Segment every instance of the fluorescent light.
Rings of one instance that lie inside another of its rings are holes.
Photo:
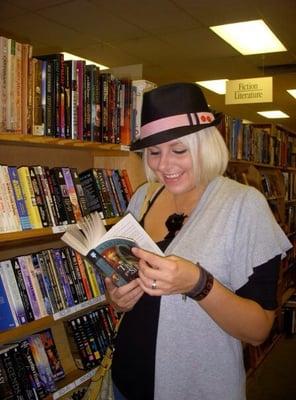
[[[296,98],[296,89],[291,89],[289,90],[286,91],[293,97]]]
[[[230,24],[209,27],[214,32],[238,51],[244,55],[268,53],[287,51],[287,50],[284,46],[268,27],[263,20],[255,20],[251,21],[248,21]]]
[[[266,111],[256,112],[260,115],[266,118],[274,119],[281,118],[289,118],[289,115],[279,110],[275,110],[271,111]]]
[[[253,122],[249,120],[245,119],[242,119],[242,123],[245,124],[252,124]]]
[[[91,60],[86,59],[75,55],[70,53],[64,52],[61,53],[64,55],[64,59],[65,61],[70,60],[82,60],[86,62],[86,65],[88,65],[90,64],[98,66],[101,70],[109,69],[110,68],[104,65],[100,64],[99,64]]]
[[[195,83],[210,90],[218,94],[225,94],[226,92],[226,81],[228,81],[228,79],[220,79],[218,80],[199,81]]]

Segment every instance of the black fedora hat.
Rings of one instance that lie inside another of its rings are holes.
[[[144,148],[166,142],[218,124],[220,122],[220,118],[214,115],[210,110],[208,106],[204,95],[200,87],[193,83],[175,83],[164,85],[145,93],[144,92],[142,109],[140,138],[131,144],[131,150],[140,150]]]

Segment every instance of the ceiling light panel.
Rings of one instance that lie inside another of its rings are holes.
[[[296,89],[290,89],[286,91],[293,97],[296,98]]]
[[[226,92],[226,81],[228,81],[228,79],[218,79],[220,80],[215,80],[201,81],[195,82],[199,85],[218,94],[225,94]]]
[[[287,114],[279,110],[274,110],[270,111],[264,111],[256,112],[260,115],[266,118],[272,119],[285,118],[291,118]]]
[[[268,27],[263,20],[252,20],[254,21],[249,21],[209,27],[214,32],[238,51],[244,55],[258,54],[288,51],[285,47]]]

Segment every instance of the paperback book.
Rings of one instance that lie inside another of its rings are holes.
[[[67,244],[89,260],[94,266],[98,268],[103,275],[111,278],[113,282],[116,286],[122,286],[138,276],[138,259],[132,254],[131,247],[139,247],[156,254],[163,255],[161,250],[132,215],[129,213],[107,231],[103,222],[98,213],[96,211],[80,220],[76,225],[69,225],[61,239]]]

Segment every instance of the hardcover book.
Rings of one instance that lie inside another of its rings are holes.
[[[163,254],[160,249],[130,213],[124,217],[107,232],[103,222],[98,213],[92,213],[74,226],[69,226],[61,239],[70,246],[85,257],[96,267],[100,270],[103,275],[111,278],[114,284],[121,286],[129,282],[138,276],[138,260],[131,251],[131,247],[139,247],[163,256]]]

